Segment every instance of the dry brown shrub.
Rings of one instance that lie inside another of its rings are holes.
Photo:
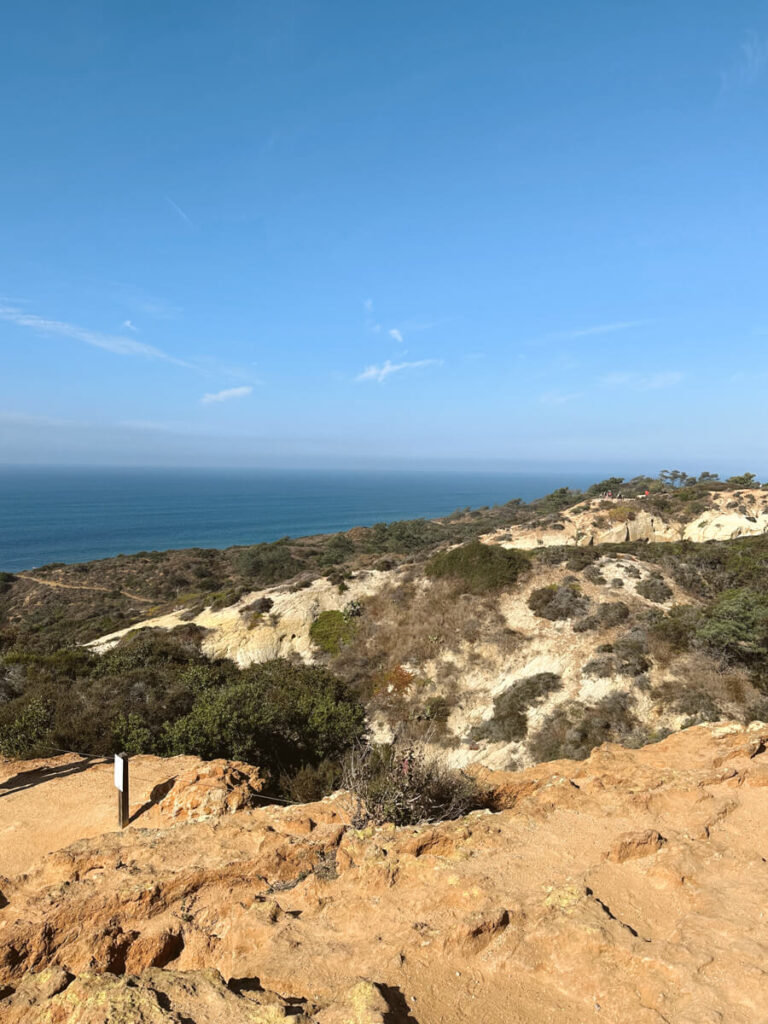
[[[354,638],[333,660],[334,671],[365,689],[370,692],[375,680],[405,664],[417,668],[447,652],[459,650],[464,644],[488,643],[501,650],[509,650],[516,642],[516,637],[507,627],[496,598],[460,595],[450,580],[436,580],[391,585],[365,601],[364,613],[356,621],[358,625]]]
[[[416,676],[401,665],[397,665],[391,670],[373,675],[374,694],[390,693],[398,695],[404,695],[408,693]]]
[[[674,678],[666,679],[652,691],[653,698],[668,710],[704,720],[713,720],[724,717],[743,718],[748,710],[761,701],[762,695],[754,686],[747,671],[739,666],[723,666],[704,653],[687,654],[673,663]]]
[[[631,506],[623,505],[612,507],[608,514],[611,521],[617,523],[627,522],[636,518],[636,512]]]

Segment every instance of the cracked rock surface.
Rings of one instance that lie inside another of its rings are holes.
[[[0,882],[0,1019],[4,1022],[105,1022],[314,1021],[318,1024],[433,1024],[588,1021],[755,1024],[765,1021],[768,996],[768,725],[698,726],[636,751],[605,745],[584,762],[557,761],[515,773],[481,772],[498,812],[476,812],[461,820],[415,828],[350,829],[344,793],[310,806],[247,808],[210,820],[175,823],[91,837],[44,857],[24,874]]]

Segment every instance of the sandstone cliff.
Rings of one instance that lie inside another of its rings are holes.
[[[768,532],[768,492],[760,490],[739,491],[717,491],[709,493],[705,507],[689,521],[677,519],[643,509],[643,499],[621,500],[592,499],[576,505],[561,514],[555,522],[545,526],[536,521],[486,534],[482,539],[486,542],[522,549],[564,545],[587,546],[642,540],[657,543],[685,540],[697,542],[732,539],[745,536],[756,536]]]

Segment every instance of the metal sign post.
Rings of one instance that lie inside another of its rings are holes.
[[[114,780],[118,793],[118,819],[120,828],[125,828],[129,821],[129,778],[128,763],[129,759],[126,753],[115,754],[114,771]]]

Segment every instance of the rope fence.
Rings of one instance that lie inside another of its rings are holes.
[[[95,760],[107,763],[114,759],[113,755],[100,754],[55,747],[49,744],[39,744],[40,748],[56,754],[70,754],[78,757]],[[293,801],[282,798],[255,793],[251,795],[256,799],[268,804],[278,803],[288,806],[301,806],[301,801]],[[148,775],[139,770],[138,772],[131,763],[130,776],[148,784],[160,784],[155,775]],[[155,757],[161,761],[166,759],[156,755],[132,755],[136,756],[148,756]]]

